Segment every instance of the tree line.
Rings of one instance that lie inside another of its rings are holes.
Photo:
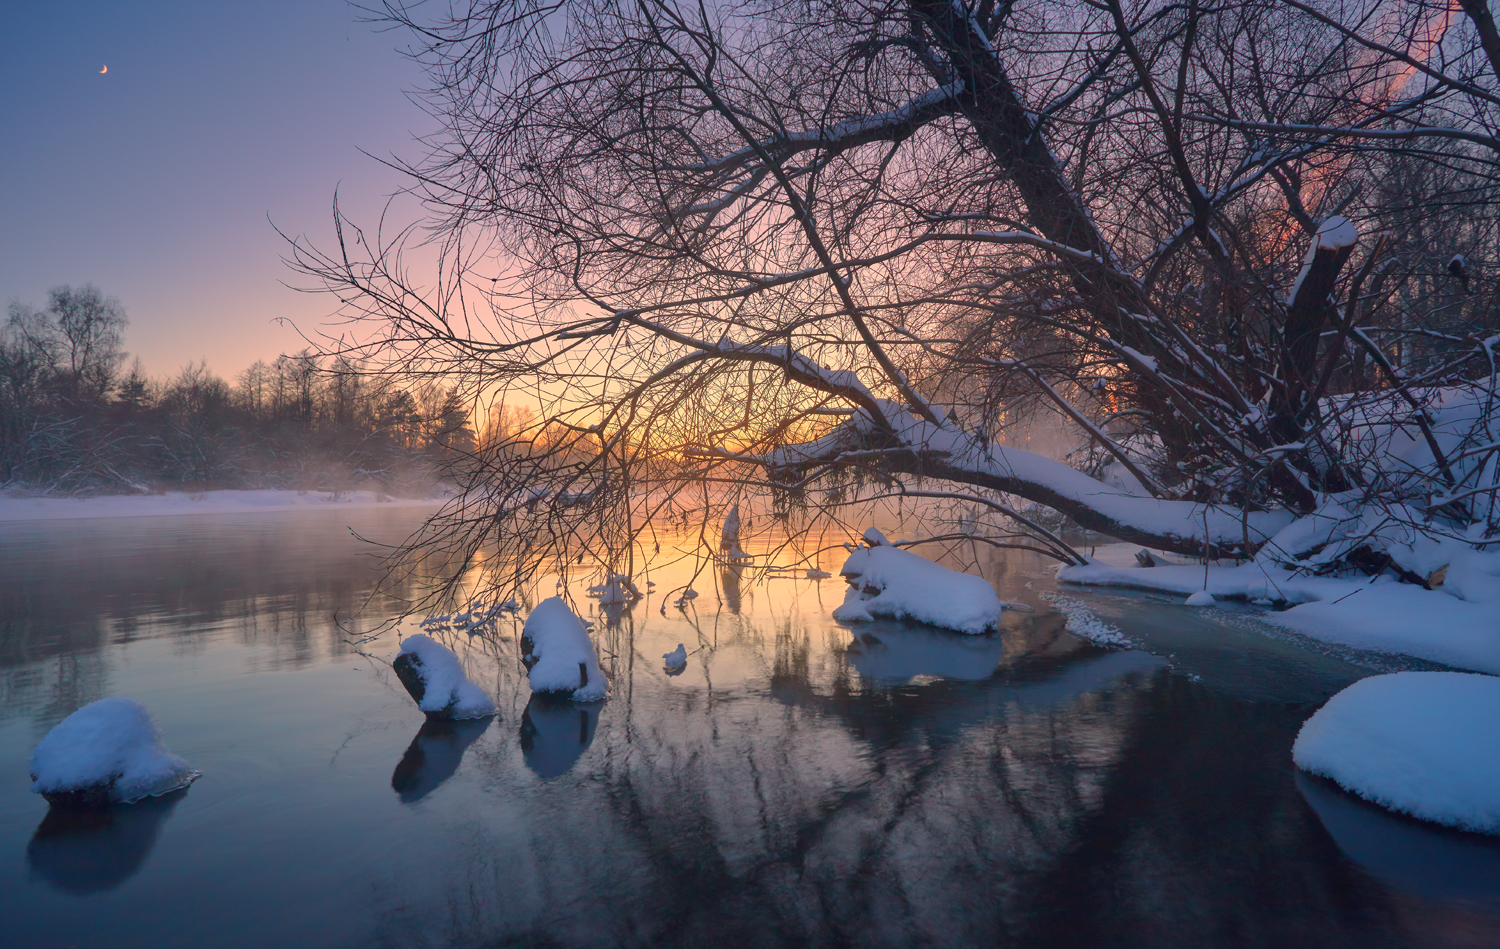
[[[128,365],[123,338],[129,321],[122,303],[91,286],[52,289],[43,308],[12,301],[0,335],[0,486],[60,493],[137,492],[170,488],[291,488],[331,490],[370,486],[394,493],[424,492],[476,450],[476,439],[468,407],[455,391],[434,380],[396,382],[370,373],[350,359],[321,357],[309,350],[256,363],[228,382],[199,360],[169,378],[149,378],[138,358]]]

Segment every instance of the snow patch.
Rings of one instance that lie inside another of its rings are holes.
[[[1343,216],[1335,215],[1323,221],[1317,233],[1317,245],[1320,249],[1337,250],[1356,244],[1360,236],[1355,225]]]
[[[202,774],[163,746],[159,731],[146,708],[123,696],[100,700],[80,708],[54,727],[38,744],[29,762],[34,792],[49,795],[98,789],[99,803],[112,802],[128,803],[183,788]]]
[[[1130,641],[1118,628],[1104,622],[1082,600],[1062,594],[1045,591],[1038,595],[1066,617],[1066,629],[1075,635],[1100,645],[1125,646],[1130,645]]]
[[[1057,579],[1065,582],[1130,587],[1184,596],[1206,589],[1217,598],[1271,601],[1292,608],[1258,615],[1262,621],[1294,630],[1312,639],[1366,650],[1402,654],[1473,671],[1500,674],[1500,551],[1480,552],[1461,542],[1414,540],[1411,545],[1392,545],[1391,553],[1425,576],[1446,562],[1447,580],[1435,591],[1388,576],[1312,577],[1266,558],[1235,566],[1174,564],[1158,553],[1155,568],[1142,568],[1134,563],[1135,545],[1121,544],[1100,547],[1087,565],[1060,568]]]
[[[1329,778],[1354,793],[1380,805],[1425,820],[1478,832],[1500,835],[1500,677],[1467,673],[1433,672],[1403,672],[1364,679],[1338,693],[1303,725],[1292,750],[1297,767]]]
[[[623,574],[617,574],[611,576],[605,583],[588,588],[588,595],[600,598],[599,602],[604,605],[614,605],[632,602],[641,598],[641,593],[630,577]]]

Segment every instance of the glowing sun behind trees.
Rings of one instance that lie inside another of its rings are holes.
[[[1368,531],[1295,531],[1309,546],[1281,553],[1294,564],[1316,549],[1323,570],[1370,568],[1419,531],[1495,543],[1500,462],[1494,400],[1495,281],[1461,293],[1433,261],[1496,260],[1500,42],[1487,15],[1378,0],[1311,7],[1292,0],[1203,5],[1028,3],[751,4],[707,8],[664,1],[537,4],[475,1],[432,23],[389,6],[390,20],[410,27],[431,83],[425,99],[446,130],[411,172],[443,250],[440,281],[418,288],[401,267],[402,239],[363,234],[339,215],[336,250],[297,245],[294,263],[345,302],[349,335],[328,347],[384,371],[459,379],[469,392],[526,393],[542,407],[534,423],[473,457],[462,496],[429,525],[429,536],[467,551],[498,543],[519,584],[583,546],[626,552],[645,523],[685,513],[716,523],[735,500],[760,494],[793,525],[810,526],[856,499],[925,497],[988,513],[979,534],[1077,559],[1057,533],[1063,519],[1130,541],[1186,553],[1245,554],[1335,497]],[[1064,463],[1005,443],[1018,424],[1059,415],[1080,447]]]

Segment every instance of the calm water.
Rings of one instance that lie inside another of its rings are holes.
[[[1039,611],[1010,617],[1001,635],[976,639],[882,623],[864,643],[829,619],[844,584],[704,574],[694,611],[661,615],[656,595],[623,614],[592,617],[613,694],[599,708],[530,704],[511,624],[496,639],[453,642],[502,709],[492,722],[428,727],[389,670],[398,632],[352,645],[400,609],[397,600],[371,596],[379,565],[350,533],[399,541],[420,514],[372,511],[0,524],[0,915],[7,945],[24,946],[1153,946],[1500,946],[1500,843],[1399,820],[1293,771],[1288,750],[1302,721],[1334,690],[1389,665],[1329,654],[1256,632],[1253,615],[1193,611],[1146,596],[1067,592],[1135,639],[1136,650],[1104,650],[1072,637],[1038,594],[1054,588],[1044,564],[1020,554],[986,561],[985,576]],[[77,706],[108,695],[131,695],[153,710],[169,746],[206,774],[185,793],[85,818],[53,813],[30,791],[25,762],[37,739]],[[681,641],[692,651],[684,674],[667,676],[659,657]],[[653,578],[663,592],[685,577],[659,564]]]

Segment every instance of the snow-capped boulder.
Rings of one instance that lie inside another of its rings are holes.
[[[1483,833],[1500,834],[1500,690],[1500,676],[1450,672],[1405,672],[1364,678],[1335,695],[1303,725],[1292,750],[1297,767],[1328,778],[1367,800],[1421,819]]]
[[[669,675],[680,674],[685,668],[687,660],[687,655],[684,644],[678,643],[676,649],[663,655],[665,670]]]
[[[954,571],[901,548],[882,545],[855,549],[839,572],[850,584],[844,603],[833,612],[834,619],[851,623],[868,621],[874,617],[907,619],[969,634],[979,634],[995,630],[1005,605],[983,578]]]
[[[146,708],[128,698],[116,697],[99,700],[75,711],[52,729],[37,746],[29,762],[34,791],[54,805],[96,807],[112,803],[129,803],[185,787],[202,774],[165,748],[155,724]]]
[[[432,718],[463,720],[479,718],[495,714],[496,707],[486,692],[468,679],[456,655],[450,650],[424,634],[418,634],[405,638],[393,666],[398,678],[422,711]]]
[[[531,612],[523,628],[521,643],[523,660],[529,671],[529,680],[533,692],[554,694],[580,701],[595,701],[605,699],[609,683],[599,667],[597,654],[583,622],[560,597],[552,597],[543,601]]]

